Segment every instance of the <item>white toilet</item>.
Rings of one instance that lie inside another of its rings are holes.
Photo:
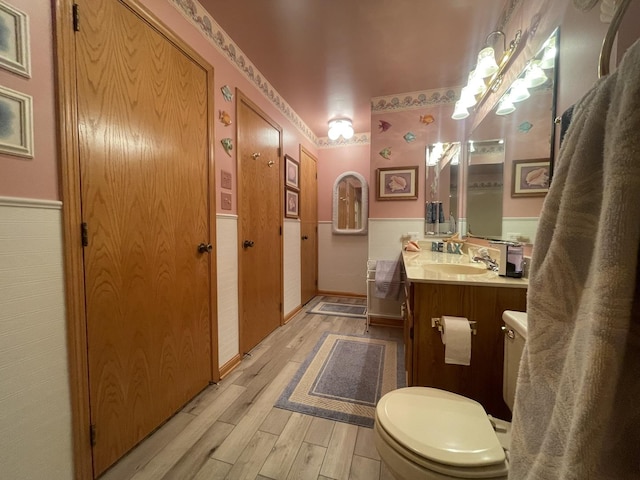
[[[485,410],[478,402],[454,393],[427,387],[407,387],[390,392],[382,397],[377,405],[374,429],[375,444],[382,460],[397,479],[413,479],[448,480],[459,478],[490,479],[507,479],[508,461],[504,451],[508,446],[508,434],[498,436]],[[506,403],[512,410],[519,364],[526,337],[527,317],[523,312],[505,311],[502,316],[506,325],[503,394]],[[496,422],[508,426],[506,422]]]

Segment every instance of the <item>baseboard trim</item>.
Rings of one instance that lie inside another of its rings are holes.
[[[370,316],[369,319],[369,324],[376,326],[384,326],[398,328],[404,328],[404,322],[402,318],[390,318],[386,317]]]
[[[283,319],[283,325],[285,325],[297,314],[301,311],[303,307],[304,306],[300,305],[286,315]]]
[[[241,363],[242,357],[239,353],[234,356],[226,363],[220,367],[220,378],[221,380],[235,369]]]
[[[317,294],[319,296],[336,296],[343,297],[362,298],[366,298],[366,294],[362,294],[347,292],[324,291],[323,291],[318,291]]]

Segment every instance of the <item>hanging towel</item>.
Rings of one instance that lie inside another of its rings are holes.
[[[575,107],[572,120],[560,151],[554,178],[542,210],[533,254],[528,295],[528,337],[520,368],[513,417],[509,478],[520,480],[588,480],[622,480],[640,478],[640,310],[638,279],[638,249],[640,242],[640,43],[636,42],[628,51],[616,72],[600,80]]]
[[[402,281],[401,265],[399,260],[379,260],[376,262],[375,285],[375,298],[388,298],[398,300],[399,298],[401,281]]]

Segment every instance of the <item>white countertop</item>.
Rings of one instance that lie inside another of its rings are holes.
[[[468,255],[452,254],[423,250],[416,252],[403,251],[402,256],[407,278],[410,282],[419,283],[436,283],[481,286],[487,286],[515,288],[528,288],[528,279],[522,278],[500,277],[497,272],[487,270],[483,263],[470,262]],[[472,274],[454,273],[458,265],[460,270],[467,269]],[[480,270],[477,274],[471,268]]]

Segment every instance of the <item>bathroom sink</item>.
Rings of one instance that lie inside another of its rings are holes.
[[[430,264],[428,265],[424,265],[424,269],[427,271],[432,271],[438,273],[453,275],[475,275],[484,274],[488,272],[486,268],[469,265],[459,264]]]

